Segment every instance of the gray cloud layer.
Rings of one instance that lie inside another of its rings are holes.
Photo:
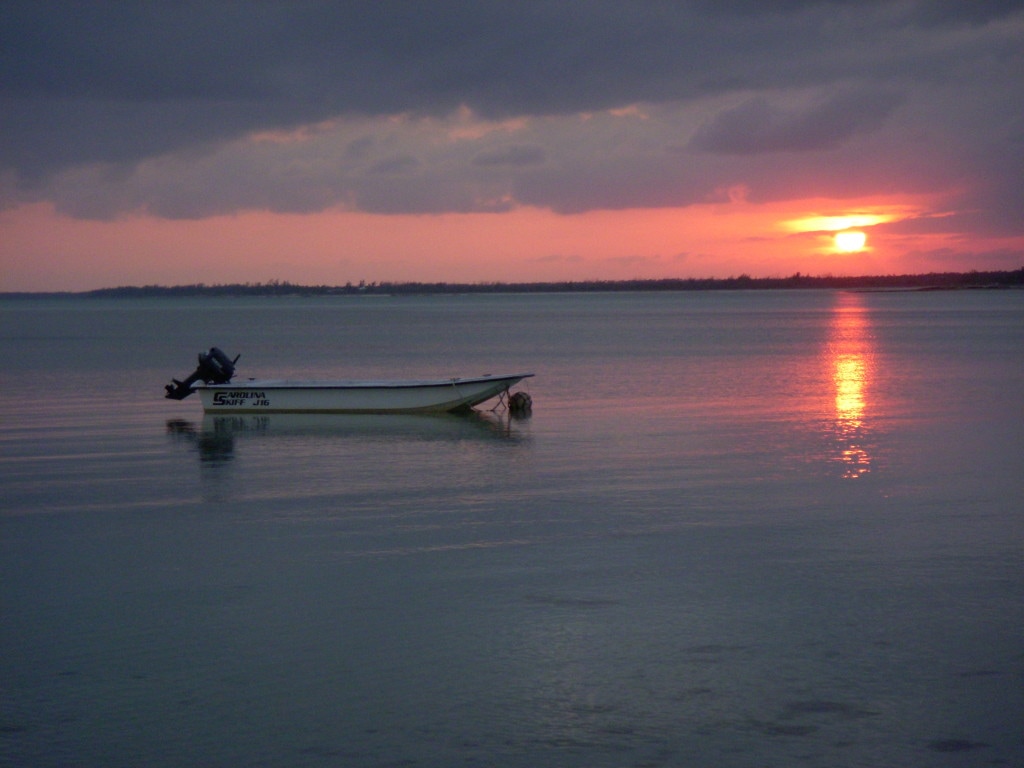
[[[43,198],[76,215],[102,217],[142,208],[169,217],[196,217],[248,208],[309,212],[336,205],[382,212],[496,211],[515,205],[542,205],[561,211],[699,203],[742,184],[753,199],[957,190],[972,217],[942,221],[986,231],[1024,232],[1024,11],[1020,2],[755,0],[503,2],[436,0],[429,2],[222,2],[146,3],[5,1],[0,4],[0,194],[5,205]],[[252,135],[302,130],[300,134],[251,141]]]

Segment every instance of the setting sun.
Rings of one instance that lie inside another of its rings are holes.
[[[828,201],[809,201],[813,205],[803,214],[780,220],[777,225],[803,241],[817,256],[854,255],[870,255],[877,259],[884,259],[887,254],[878,252],[875,245],[869,245],[869,235],[877,225],[914,217],[918,211],[914,202],[876,199],[865,199],[851,209],[844,210],[827,209]],[[850,260],[844,268],[858,269]],[[878,268],[880,263],[876,261],[874,268]]]
[[[853,230],[839,231],[834,236],[834,242],[837,250],[843,252],[856,252],[864,249],[866,241],[866,236],[864,232]]]

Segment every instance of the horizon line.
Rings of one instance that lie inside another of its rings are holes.
[[[794,274],[786,277],[753,277],[747,274],[725,278],[645,278],[610,280],[505,281],[480,281],[475,283],[407,281],[349,281],[342,285],[310,285],[275,279],[265,282],[124,285],[76,291],[0,291],[0,298],[35,297],[98,297],[133,294],[240,293],[271,295],[296,292],[341,294],[392,293],[581,292],[610,292],[620,290],[654,291],[732,289],[833,287],[838,288],[906,288],[1001,287],[1024,286],[1024,266],[1015,270],[995,270],[959,272],[940,272],[850,276]]]

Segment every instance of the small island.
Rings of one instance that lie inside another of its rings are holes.
[[[963,273],[935,273],[911,275],[843,276],[810,276],[799,273],[786,277],[752,277],[746,274],[725,278],[674,278],[609,281],[503,282],[460,283],[442,282],[350,282],[340,286],[320,285],[302,285],[280,280],[254,283],[122,286],[79,292],[0,293],[0,298],[43,298],[76,297],[113,298],[222,296],[333,296],[530,293],[609,292],[660,292],[683,291],[831,289],[867,291],[925,291],[948,290],[1015,289],[1024,288],[1024,268],[1010,271],[974,271]]]

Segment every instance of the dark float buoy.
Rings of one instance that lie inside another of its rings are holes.
[[[515,415],[524,415],[530,413],[532,409],[532,397],[527,393],[520,391],[510,395],[508,399],[508,409],[510,414]]]

